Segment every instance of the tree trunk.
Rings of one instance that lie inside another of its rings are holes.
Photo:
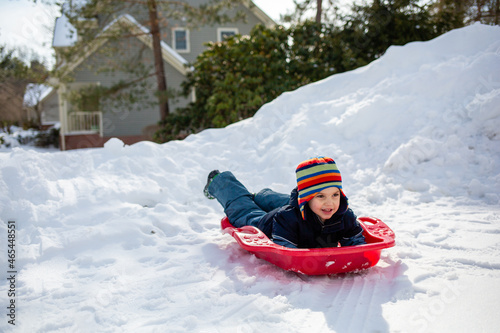
[[[317,7],[316,18],[316,22],[319,24],[321,24],[322,16],[322,0],[317,0]]]
[[[167,91],[167,84],[162,55],[160,30],[158,17],[156,0],[148,0],[148,6],[151,32],[153,44],[153,49],[155,68],[157,82],[158,94],[160,113],[160,120],[165,120],[165,119],[169,113],[169,109]]]
[[[497,25],[500,23],[499,19],[500,9],[500,0],[496,0],[494,3],[495,8],[494,9],[494,16],[495,14],[494,20],[494,24]]]

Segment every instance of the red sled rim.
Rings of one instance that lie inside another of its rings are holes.
[[[362,217],[358,218],[362,227],[367,244],[345,247],[306,249],[296,249],[284,247],[274,243],[260,230],[252,226],[245,226],[241,228],[235,228],[225,216],[221,221],[221,226],[224,233],[229,233],[238,243],[242,248],[271,263],[283,269],[309,275],[337,274],[366,269],[377,264],[380,258],[381,250],[395,245],[395,234],[386,224],[379,219],[371,217]]]

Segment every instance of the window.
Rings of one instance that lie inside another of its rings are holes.
[[[217,38],[218,42],[223,41],[228,37],[234,36],[234,35],[238,34],[238,29],[236,28],[218,28],[217,31]]]
[[[190,52],[189,37],[189,30],[188,30],[184,28],[176,28],[172,29],[172,36],[173,40],[172,44],[174,49],[175,50],[180,53],[186,53]]]

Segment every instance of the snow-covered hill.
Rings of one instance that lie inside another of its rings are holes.
[[[31,332],[413,332],[497,332],[500,322],[497,309],[500,292],[500,51],[500,28],[476,24],[444,35],[431,41],[390,48],[382,58],[363,68],[329,78],[285,94],[260,109],[256,116],[223,129],[210,129],[181,141],[161,145],[145,142],[126,147],[117,139],[112,139],[101,149],[46,153],[18,148],[0,154],[0,262],[3,276],[8,275],[7,257],[8,221],[16,222],[15,298],[8,296],[12,285],[6,278],[0,279],[0,331]],[[241,250],[230,236],[221,234],[218,224],[224,212],[216,202],[205,199],[201,193],[209,170],[232,170],[253,192],[265,187],[288,193],[295,185],[294,169],[299,162],[317,154],[334,157],[343,175],[345,191],[357,216],[378,216],[396,232],[396,247],[384,251],[379,265],[361,273],[338,276],[307,277],[284,271]],[[15,328],[8,323],[7,308],[13,299],[16,306]]]

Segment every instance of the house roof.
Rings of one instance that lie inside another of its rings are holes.
[[[63,14],[62,16],[56,19],[52,47],[65,47],[72,46],[77,40],[77,34],[76,30],[73,25],[69,22],[68,18]],[[257,6],[253,1],[249,0],[242,0],[242,4],[247,8],[259,19],[268,27],[273,26],[277,23]],[[140,24],[130,15],[126,14],[121,16],[126,16],[138,26],[142,30],[149,33],[149,30]],[[111,22],[107,27],[108,28],[113,24],[117,22],[118,18]],[[68,11],[69,9],[66,2],[65,7]],[[82,0],[80,0],[80,2],[85,2]]]
[[[137,33],[137,38],[149,47],[152,48],[152,38],[148,29],[139,23],[130,14],[123,14],[108,24],[100,33],[100,35],[104,35],[107,31],[110,31],[120,25],[126,25],[135,33]],[[72,25],[65,19],[59,21],[59,26],[56,22],[53,45],[55,47],[64,47],[74,45],[76,38],[72,38],[74,34],[68,33],[68,29],[72,30]],[[188,70],[186,67],[188,61],[180,55],[167,44],[162,41],[161,43],[163,59],[177,70],[184,75],[186,75]],[[73,62],[66,64],[68,66],[67,71],[70,72],[72,71],[107,41],[107,38],[97,38],[94,42],[87,47],[83,55]]]
[[[243,0],[242,2],[244,6],[251,10],[255,16],[259,19],[264,23],[266,27],[271,27],[277,24],[276,23],[276,22],[263,11],[255,4],[250,0]]]
[[[137,34],[137,38],[149,47],[153,49],[152,42],[152,38],[150,34],[150,30],[146,27],[140,24],[134,17],[129,14],[123,14],[109,23],[100,33],[100,36],[120,25],[127,25],[133,32]],[[54,30],[53,44],[53,48],[73,46],[77,40],[77,36],[76,29],[72,26],[67,17],[63,14],[61,17],[57,18]],[[161,41],[162,55],[163,59],[183,75],[187,75],[189,68],[186,67],[188,61],[163,41]],[[67,72],[71,72],[87,58],[106,42],[108,38],[97,38],[94,42],[86,48],[82,56],[72,62],[67,64]],[[250,0],[243,0],[242,4],[250,10],[267,26],[272,26],[276,24],[272,19]]]

